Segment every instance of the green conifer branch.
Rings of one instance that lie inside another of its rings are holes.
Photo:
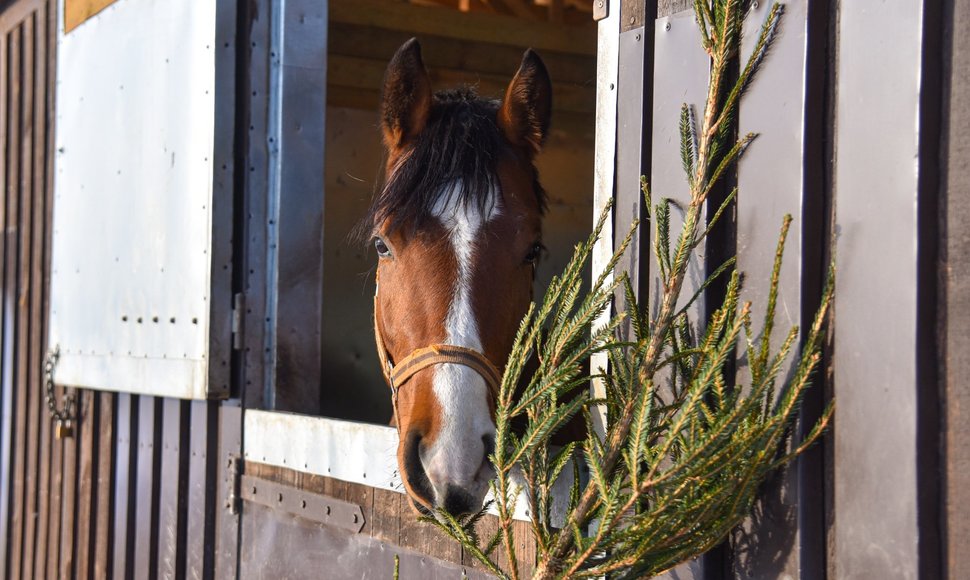
[[[588,239],[579,244],[562,274],[553,279],[541,304],[532,306],[520,325],[496,402],[496,448],[490,459],[497,473],[491,487],[499,529],[483,543],[474,530],[484,512],[459,519],[442,513],[431,520],[462,545],[491,572],[514,580],[519,577],[513,517],[521,490],[528,505],[538,558],[534,578],[641,577],[658,574],[715,546],[748,514],[761,484],[770,472],[788,463],[819,437],[832,418],[831,404],[803,438],[785,451],[801,400],[819,363],[825,319],[832,297],[834,272],[831,268],[818,311],[809,329],[789,328],[777,348],[772,346],[784,248],[791,220],[788,215],[781,225],[759,337],[752,334],[751,304],[740,301],[740,278],[733,258],[720,265],[685,302],[681,299],[690,262],[715,223],[728,212],[738,192],[735,187],[707,220],[709,192],[734,168],[757,135],[733,137],[732,124],[744,92],[766,57],[783,12],[777,4],[770,10],[749,57],[735,81],[728,78],[729,61],[737,56],[747,2],[743,0],[694,0],[695,14],[703,45],[711,59],[710,79],[702,118],[696,120],[689,104],[682,107],[679,120],[681,160],[691,194],[674,240],[671,217],[672,199],[662,198],[654,205],[645,179],[640,184],[655,232],[654,249],[660,282],[656,309],[641,307],[627,277],[612,275],[636,230],[636,223],[585,294],[581,277],[612,208],[605,208]],[[728,276],[724,300],[706,322],[692,319],[691,307],[718,277]],[[591,369],[605,393],[595,400],[585,392],[585,365],[593,353],[606,351],[610,370]],[[588,428],[584,439],[556,449],[550,439],[575,417],[583,417]],[[564,521],[553,521],[553,486],[563,474],[571,475]],[[726,370],[744,336],[750,375],[742,386]],[[627,308],[601,326],[595,327],[619,290],[625,294]],[[539,368],[522,390],[516,391],[528,360],[535,356]],[[596,431],[592,418],[595,409],[606,411],[606,433]],[[512,430],[512,419],[524,418],[524,430]],[[626,323],[630,333],[620,340],[617,329]],[[588,467],[588,479],[581,478],[580,461]],[[497,565],[497,551],[507,564]]]

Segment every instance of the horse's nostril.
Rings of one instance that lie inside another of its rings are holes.
[[[446,490],[445,499],[443,507],[449,513],[453,515],[460,515],[470,513],[480,508],[482,506],[475,506],[474,498],[467,492],[453,485],[449,485]]]
[[[489,456],[493,455],[495,450],[495,441],[494,436],[489,434],[482,437],[484,448],[485,461],[488,461]]]
[[[411,430],[405,441],[403,475],[412,491],[426,502],[430,503],[434,496],[432,486],[421,460],[421,446],[422,436],[417,431]]]

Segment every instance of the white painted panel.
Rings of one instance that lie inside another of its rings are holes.
[[[206,397],[213,166],[216,0],[120,0],[68,34],[59,33],[58,46],[54,229],[52,272],[50,345],[60,347],[61,358],[54,377],[61,384],[189,398]]]
[[[404,493],[403,485],[397,467],[396,453],[398,445],[398,434],[392,427],[304,415],[268,411],[246,410],[244,420],[244,459],[252,461],[329,477],[348,482]],[[573,473],[567,468],[554,485],[551,519],[556,526],[565,521],[565,511]],[[526,494],[521,492],[516,502],[515,519],[528,521],[530,516]],[[493,499],[490,492],[486,500]]]

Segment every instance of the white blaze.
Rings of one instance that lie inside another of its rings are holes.
[[[425,469],[435,489],[436,501],[443,502],[447,485],[455,485],[476,496],[484,496],[492,471],[481,468],[485,458],[483,436],[495,436],[490,414],[488,389],[484,379],[477,372],[463,365],[441,364],[434,368],[433,389],[442,411],[442,422],[436,441],[421,458]],[[472,285],[476,243],[482,226],[499,214],[498,197],[493,190],[485,205],[490,210],[483,216],[477,203],[461,204],[457,192],[445,193],[433,212],[448,231],[457,262],[457,277],[445,323],[447,344],[473,349],[481,352],[483,348],[472,304]]]

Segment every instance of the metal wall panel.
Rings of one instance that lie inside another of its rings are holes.
[[[265,227],[269,233],[268,260],[272,301],[267,316],[267,336],[274,340],[267,344],[274,367],[269,405],[274,409],[318,413],[321,407],[320,393],[322,345],[324,164],[328,2],[318,0],[291,0],[285,3],[274,3],[273,46],[270,57],[270,122],[268,144],[271,156],[269,192],[271,211]]]
[[[100,389],[126,390],[188,398],[206,398],[211,258],[215,89],[216,0],[179,0],[163,2],[120,0],[68,34],[59,34],[55,199],[50,346],[60,345],[61,359],[56,372],[57,382]]]
[[[822,123],[817,87],[809,85],[809,49],[817,47],[810,40],[808,0],[792,0],[787,2],[768,57],[741,101],[738,120],[738,134],[759,134],[738,165],[737,183],[739,190],[736,215],[738,268],[746,277],[740,298],[753,303],[752,332],[760,338],[778,237],[786,213],[794,217],[789,231],[779,286],[773,345],[777,349],[792,326],[810,327],[821,290],[820,265],[826,239],[820,227],[823,208],[818,131],[812,129]],[[733,535],[735,573],[741,577],[824,578],[824,507],[821,500],[821,450],[816,449],[793,466],[769,479],[750,519]],[[773,3],[754,3],[744,24],[741,67],[751,55],[761,27]],[[743,351],[739,353],[738,384],[749,385],[750,379]],[[809,427],[818,415],[818,404],[805,404],[803,416]],[[806,396],[806,403],[821,402],[821,386],[814,387]],[[782,377],[788,374],[796,360],[790,356]],[[805,462],[813,462],[809,472]]]
[[[918,381],[918,256],[922,249],[917,226],[919,172],[933,170],[934,160],[920,158],[920,130],[921,63],[923,12],[922,3],[891,1],[877,7],[865,2],[843,2],[840,9],[836,183],[836,220],[838,279],[835,300],[836,314],[834,368],[835,393],[838,404],[835,440],[835,512],[834,549],[836,578],[889,578],[916,579],[919,574],[920,531],[918,517],[918,397],[920,390],[938,388]]]
[[[651,195],[655,204],[663,198],[671,198],[671,237],[675,241],[682,224],[683,212],[690,200],[689,187],[681,164],[679,127],[682,104],[686,103],[693,108],[696,116],[700,116],[706,100],[710,61],[701,44],[700,34],[691,11],[685,11],[655,20],[655,34],[652,153],[650,185]],[[705,273],[704,244],[696,250],[683,287],[682,302],[686,302],[706,278]],[[706,566],[701,558],[677,567],[662,577],[683,580],[704,578]],[[645,305],[654,315],[659,305],[657,289],[664,287],[652,268],[650,275],[650,296]],[[704,306],[702,297],[691,308],[691,319],[696,320],[703,316]],[[654,243],[656,230],[651,232],[650,244]]]

